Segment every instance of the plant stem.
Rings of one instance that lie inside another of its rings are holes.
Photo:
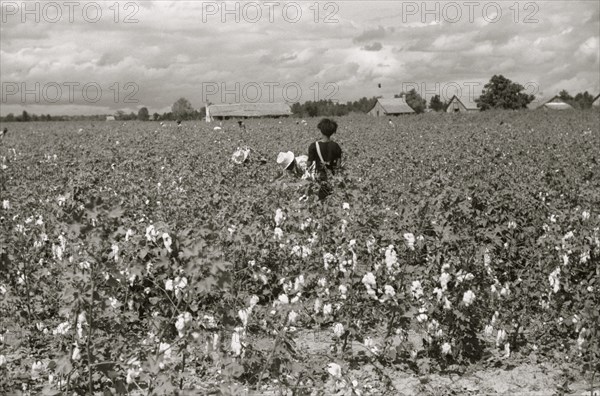
[[[186,356],[187,342],[184,346],[186,349],[185,348],[183,352],[182,365],[181,372],[182,376],[180,379],[179,389],[182,390],[183,384],[183,376],[185,368],[186,358]]]
[[[275,352],[283,334],[286,332],[283,329],[278,332],[273,348],[270,352],[269,356],[265,364],[261,370],[258,380],[257,387],[257,391],[259,391],[265,369],[269,366]],[[282,324],[282,328],[283,327],[287,320],[287,316],[284,315],[284,319]]]
[[[88,309],[89,323],[89,330],[87,340],[87,352],[88,372],[88,376],[89,394],[93,396],[93,392],[92,357],[92,352],[91,350],[92,346],[92,342],[93,322],[93,309],[95,286],[95,279],[92,272],[91,283],[91,292],[90,305]]]

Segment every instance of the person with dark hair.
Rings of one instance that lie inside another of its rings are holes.
[[[329,174],[334,175],[337,169],[341,166],[342,158],[342,150],[338,143],[331,140],[331,136],[336,133],[338,125],[335,121],[325,118],[318,123],[317,127],[321,133],[321,139],[309,145],[307,167],[310,168],[314,165],[315,173],[315,179],[320,185],[318,194],[319,200],[322,200],[332,193]]]

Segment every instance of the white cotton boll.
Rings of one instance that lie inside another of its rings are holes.
[[[285,219],[285,217],[282,210],[278,208],[276,211],[275,216],[275,220],[276,226],[280,226]]]
[[[441,347],[441,351],[443,355],[450,355],[452,350],[452,349],[450,344],[446,342]]]
[[[414,250],[415,238],[415,236],[411,233],[405,233],[403,236],[406,244],[407,246],[410,250]]]
[[[171,252],[172,252],[171,246],[172,244],[172,240],[169,234],[167,233],[163,233],[162,236],[163,241],[165,249],[170,253]]]
[[[506,331],[502,329],[499,329],[497,333],[496,344],[498,346],[502,344],[506,338]]]
[[[447,286],[451,278],[451,275],[445,272],[444,272],[440,275],[439,280],[440,284],[443,291],[447,290]]]
[[[433,293],[436,297],[436,298],[439,303],[442,299],[443,295],[443,290],[440,288],[436,287],[435,289],[434,287]]]
[[[384,286],[384,291],[385,295],[389,296],[390,297],[394,297],[396,294],[394,289],[393,286],[387,285]]]
[[[287,295],[285,294],[281,294],[280,296],[279,294],[278,301],[282,304],[289,304],[289,299]]]
[[[235,356],[240,356],[242,348],[240,337],[239,333],[235,330],[232,335],[231,344],[231,348]]]
[[[505,343],[504,348],[504,357],[506,358],[510,357],[510,345],[509,343]]]
[[[385,262],[388,272],[392,272],[394,268],[398,265],[397,256],[393,245],[389,245],[385,252]]]
[[[329,363],[328,366],[327,370],[328,372],[332,377],[339,378],[341,377],[341,367],[339,364],[335,363]]]
[[[419,309],[419,315],[417,315],[417,321],[420,323],[427,321],[428,317],[426,313],[427,311],[428,310],[424,307],[420,308]]]
[[[251,309],[258,304],[259,300],[259,297],[255,295],[250,296],[249,307]]]
[[[32,364],[31,373],[31,378],[34,379],[38,379],[40,375],[40,373],[44,370],[44,366],[42,362],[41,361],[37,361]]]
[[[340,337],[344,334],[344,326],[340,323],[335,323],[333,327],[333,331],[335,336]]]
[[[589,219],[590,217],[590,212],[588,211],[583,211],[582,214],[582,219],[585,221]]]
[[[423,295],[423,291],[422,286],[420,281],[416,280],[417,281],[413,281],[411,285],[411,293],[414,298],[417,299],[421,298]]]
[[[554,293],[557,293],[560,289],[560,282],[559,278],[560,274],[560,267],[556,267],[556,268],[548,277],[550,285],[552,288]]]
[[[463,302],[467,307],[471,305],[475,299],[475,294],[470,290],[469,290],[465,292],[463,296]]]
[[[328,303],[323,306],[323,315],[325,315],[326,316],[331,314],[332,312],[332,305]]]
[[[241,321],[243,326],[246,327],[248,322],[248,314],[249,314],[248,310],[244,309],[242,309],[238,311],[238,315]]]
[[[276,240],[280,241],[283,237],[283,232],[281,228],[277,227],[274,230],[274,234],[273,238]]]
[[[180,314],[177,318],[175,325],[176,328],[178,332],[179,337],[183,337],[185,333],[184,332],[185,326],[186,328],[186,323],[184,318],[183,315]]]
[[[314,309],[315,313],[319,313],[321,306],[321,302],[319,298],[316,298],[314,302]]]
[[[292,324],[295,323],[296,320],[298,316],[298,314],[294,311],[293,310],[289,312],[288,317],[288,323]]]
[[[347,295],[347,287],[345,285],[341,285],[338,288],[339,292],[340,292],[342,300],[347,298],[346,293]]]
[[[172,352],[171,345],[167,343],[161,342],[159,345],[159,353],[164,353],[164,355],[163,356],[168,359],[169,358],[171,357]]]
[[[75,345],[75,349],[74,347],[72,355],[72,360],[76,361],[80,359],[81,357],[80,350],[77,345],[76,347]]]
[[[484,329],[484,333],[486,337],[491,337],[493,333],[493,326],[489,325],[486,325]]]
[[[335,256],[332,254],[327,252],[323,254],[323,257],[324,269],[327,270],[331,264],[335,262]]]
[[[448,310],[452,309],[452,304],[450,300],[446,297],[444,297],[444,303],[443,308],[444,310]]]
[[[367,288],[376,286],[376,280],[374,275],[370,272],[369,272],[365,274],[362,279],[362,282]]]

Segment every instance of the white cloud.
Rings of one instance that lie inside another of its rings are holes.
[[[502,19],[497,23],[486,22],[479,10],[473,23],[467,20],[467,11],[463,10],[463,18],[455,24],[442,19],[437,23],[431,15],[423,22],[421,15],[403,16],[402,2],[377,1],[339,2],[325,10],[325,3],[319,3],[319,22],[314,21],[315,11],[313,2],[302,3],[302,16],[297,23],[289,23],[282,15],[282,6],[276,8],[271,23],[266,7],[262,8],[262,19],[256,23],[232,21],[233,15],[206,15],[206,2],[140,2],[134,16],[138,23],[125,24],[122,19],[133,10],[120,9],[119,24],[112,21],[111,2],[103,3],[103,19],[97,23],[89,23],[79,17],[72,23],[21,23],[19,17],[10,19],[1,25],[0,78],[2,82],[26,83],[28,87],[36,83],[94,82],[103,87],[103,97],[96,105],[79,100],[74,103],[24,103],[12,96],[2,103],[2,113],[15,112],[26,104],[34,106],[36,112],[58,114],[79,109],[88,112],[96,106],[102,112],[147,105],[151,112],[169,108],[178,97],[185,96],[198,108],[202,105],[202,84],[206,82],[231,85],[255,82],[299,83],[307,93],[315,83],[336,82],[340,88],[337,98],[344,101],[381,93],[372,88],[382,81],[390,92],[400,92],[402,83],[408,81],[433,86],[438,82],[487,80],[494,74],[503,74],[520,82],[537,81],[544,92],[565,88],[570,91],[599,89],[599,60],[600,3],[583,1],[536,2],[539,8],[535,16],[541,23],[522,24],[527,10],[520,9],[519,23],[514,23],[510,4],[502,3]],[[123,103],[124,85],[128,82],[136,84],[138,104]],[[119,100],[115,101],[110,87],[119,83]],[[324,23],[323,19],[327,14],[337,23]],[[301,100],[312,99],[306,94]]]

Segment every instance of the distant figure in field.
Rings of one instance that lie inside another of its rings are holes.
[[[393,127],[394,126],[395,126],[391,119],[389,119],[389,125]]]
[[[3,129],[1,136],[0,134],[0,138],[1,137],[3,138],[6,134],[7,136],[8,130],[6,127]]]
[[[317,126],[322,135],[320,140],[309,145],[308,152],[308,158],[307,167],[315,166],[315,179],[320,185],[318,195],[320,200],[325,199],[332,191],[329,172],[332,176],[341,165],[342,161],[342,149],[337,143],[331,140],[331,136],[336,133],[338,125],[335,121],[326,118],[321,120]]]
[[[258,161],[261,165],[267,163],[267,161],[263,155],[257,151],[248,146],[244,146],[242,147],[238,147],[233,154],[231,159],[235,164],[240,165]]]
[[[237,148],[237,150],[233,153],[232,157],[232,161],[236,164],[240,165],[248,162],[249,160],[250,150],[247,146],[243,148]]]
[[[177,126],[180,127],[182,122],[181,120],[177,120]]]
[[[241,121],[238,121],[238,125],[241,130],[245,131],[246,129],[246,127],[243,121],[239,120]]]

